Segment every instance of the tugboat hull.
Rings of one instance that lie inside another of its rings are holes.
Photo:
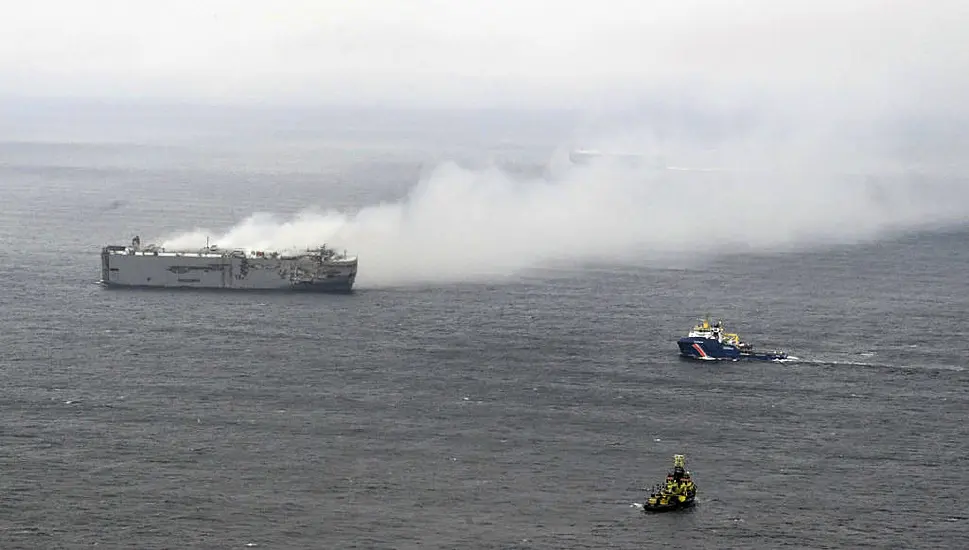
[[[683,337],[678,340],[678,347],[682,356],[703,360],[736,360],[740,358],[741,354],[740,350],[735,346],[722,343],[715,339],[698,337]]]
[[[643,508],[642,507],[644,513],[660,513],[686,509],[692,507],[695,503],[695,495],[689,495],[684,502],[681,502],[677,499],[670,499],[667,503],[663,504],[658,503],[651,504],[648,502],[644,503]]]
[[[767,361],[776,361],[788,359],[788,354],[781,352],[759,352],[743,351],[736,346],[723,343],[715,339],[698,337],[686,337],[678,339],[678,346],[682,357],[699,360],[714,361],[733,361],[744,360]]]

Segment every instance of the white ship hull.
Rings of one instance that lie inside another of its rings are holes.
[[[102,251],[101,284],[110,287],[230,289],[263,290],[296,290],[326,292],[348,292],[352,290],[357,271],[357,258],[338,256],[331,253],[311,252],[295,255],[272,253],[233,251],[222,251],[211,248],[195,252],[167,251],[152,246],[142,250],[135,240],[131,246],[106,246]]]

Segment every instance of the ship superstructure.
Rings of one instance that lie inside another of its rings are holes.
[[[348,292],[352,289],[357,272],[358,257],[339,254],[325,245],[297,253],[286,253],[278,251],[251,251],[240,249],[222,249],[214,245],[195,250],[168,250],[153,244],[142,246],[137,235],[129,245],[109,245],[102,248],[101,283],[107,286],[120,287],[201,288],[269,290],[301,290],[331,292]]]

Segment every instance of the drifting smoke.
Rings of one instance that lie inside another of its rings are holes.
[[[795,160],[775,150],[754,161],[748,153],[746,167],[720,171],[666,170],[652,164],[602,159],[583,165],[558,164],[552,177],[521,178],[497,168],[470,170],[453,163],[442,163],[399,202],[369,206],[355,212],[305,212],[290,220],[279,220],[269,214],[257,214],[212,241],[222,246],[254,249],[307,248],[325,242],[361,257],[360,286],[376,286],[412,283],[480,280],[511,275],[524,269],[558,262],[654,265],[679,265],[737,252],[766,252],[826,244],[853,243],[899,231],[969,220],[966,182],[945,178],[943,188],[930,188],[928,183],[903,174],[862,175],[838,173],[823,158],[805,157],[802,149]],[[200,231],[165,240],[164,247],[191,247],[205,239]]]

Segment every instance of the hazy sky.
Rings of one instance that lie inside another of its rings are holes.
[[[291,221],[256,217],[231,228],[210,228],[171,236],[171,242],[199,245],[210,235],[226,246],[283,247],[331,241],[367,258],[366,279],[387,283],[441,277],[462,278],[477,270],[497,268],[506,273],[548,257],[602,254],[620,258],[720,251],[726,242],[761,249],[834,241],[850,242],[927,224],[964,223],[969,214],[965,181],[950,179],[934,190],[910,174],[912,168],[946,176],[965,173],[969,99],[969,0],[403,0],[35,0],[6,4],[0,28],[0,139],[119,141],[183,136],[182,126],[205,137],[210,120],[201,114],[213,104],[256,103],[266,105],[575,108],[575,135],[553,135],[559,143],[669,155],[678,166],[729,168],[739,176],[710,174],[701,187],[720,193],[725,208],[746,207],[745,215],[718,219],[718,239],[696,244],[695,227],[709,221],[708,204],[684,209],[682,186],[699,178],[629,167],[564,165],[553,179],[521,177],[498,169],[476,170],[443,164],[421,179],[403,200],[350,212],[311,212]],[[133,109],[142,119],[87,118],[89,109],[38,107],[14,100],[35,97],[156,99],[208,104],[182,118],[140,105]],[[333,123],[306,121],[298,110],[299,124],[271,120],[260,130],[226,124],[233,136],[273,136],[283,127],[298,135],[325,135]],[[395,130],[409,144],[434,118],[420,112],[419,121]],[[455,144],[460,125],[445,114],[440,141]],[[512,125],[501,137],[521,143],[523,132]],[[704,131],[704,118],[723,121],[721,131]],[[506,118],[520,126],[530,119],[518,114]],[[84,121],[106,135],[79,130]],[[477,113],[474,120],[500,118],[491,113]],[[859,173],[873,179],[860,181],[844,175]],[[483,125],[465,131],[477,138]]]
[[[822,103],[871,109],[907,109],[969,112],[969,49],[965,33],[969,26],[969,2],[956,0],[751,0],[599,0],[462,0],[289,0],[277,2],[241,0],[34,0],[7,4],[0,25],[0,94],[23,96],[148,97],[227,102],[417,104],[459,106],[584,106],[630,100],[648,91],[671,92],[685,87],[713,102],[762,101],[817,110]]]

